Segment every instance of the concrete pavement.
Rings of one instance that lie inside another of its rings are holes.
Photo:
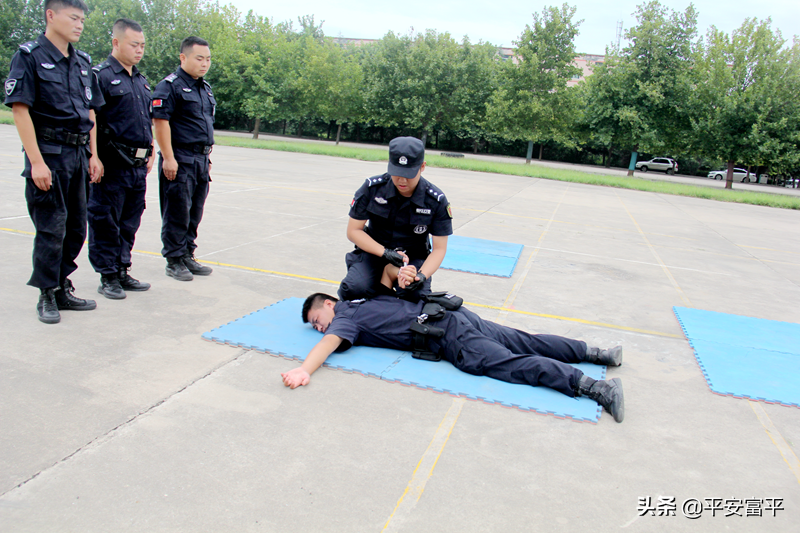
[[[101,298],[84,248],[73,280],[78,296],[98,299],[97,311],[64,313],[60,325],[43,325],[35,317],[36,290],[27,286],[33,236],[24,201],[19,142],[12,126],[0,126],[0,230],[3,351],[0,357],[0,531],[54,531],[276,531],[738,531],[794,532],[800,519],[800,409],[712,395],[673,314],[673,305],[800,323],[800,212],[520,177],[431,168],[425,176],[444,190],[453,205],[455,234],[525,244],[513,277],[505,279],[444,270],[435,275],[434,286],[458,293],[480,315],[524,330],[561,334],[601,345],[624,344],[625,363],[607,374],[623,379],[627,419],[617,425],[606,412],[595,426],[460,399],[322,368],[307,387],[291,391],[282,386],[279,374],[298,363],[265,354],[202,341],[202,333],[285,298],[333,291],[345,272],[343,257],[351,246],[344,237],[349,201],[365,177],[383,172],[386,164],[229,147],[215,148],[212,186],[198,240],[198,257],[215,268],[213,275],[181,283],[165,276],[160,250],[157,175],[149,175],[148,205],[137,240],[132,275],[154,286],[118,302]],[[698,520],[684,517],[681,505],[690,499],[783,499],[782,509],[759,517],[704,513]],[[639,516],[642,499],[675,498],[677,516]]]

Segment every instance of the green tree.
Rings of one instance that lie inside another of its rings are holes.
[[[38,34],[44,31],[44,0],[3,0],[3,8],[0,12],[0,70],[4,77],[8,74],[12,57],[23,43],[36,38]]]
[[[571,123],[575,115],[575,98],[566,82],[581,71],[574,65],[575,55],[574,39],[581,21],[573,21],[575,8],[564,4],[559,8],[550,6],[533,15],[533,25],[527,25],[516,43],[514,60],[504,63],[500,73],[499,87],[492,95],[488,104],[487,119],[497,133],[509,139],[529,140],[529,151],[534,143],[540,143],[539,159],[541,159],[541,143],[552,140],[565,144],[571,143]]]
[[[458,90],[457,63],[461,46],[452,39],[448,33],[439,33],[429,29],[423,34],[407,35],[399,37],[390,31],[364,55],[365,101],[368,116],[378,124],[384,126],[402,126],[420,131],[423,142],[434,128],[451,128],[463,112],[460,99],[454,97]]]
[[[595,140],[607,147],[615,146],[633,151],[628,176],[633,174],[632,166],[639,150],[651,152],[667,151],[678,152],[685,151],[691,140],[692,100],[692,73],[697,46],[696,13],[691,5],[681,14],[654,1],[638,6],[636,14],[638,25],[627,31],[625,37],[630,43],[620,51],[613,49],[607,52],[606,62],[596,66],[587,82],[583,120]]]
[[[324,40],[320,43],[315,40],[307,43],[303,57],[303,62],[298,82],[298,88],[303,105],[307,107],[310,114],[315,115],[337,125],[336,144],[339,143],[343,123],[359,120],[363,114],[363,100],[361,92],[363,80],[363,74],[356,54],[347,52],[329,40]]]
[[[714,27],[710,29],[702,46],[696,74],[696,117],[693,125],[696,150],[704,155],[727,162],[728,170],[726,188],[731,188],[734,164],[738,162],[747,165],[770,165],[777,171],[785,171],[798,165],[798,134],[798,98],[800,94],[800,53],[797,41],[792,48],[784,48],[785,43],[779,31],[771,30],[771,20],[747,19],[740,28],[734,30],[730,36]]]

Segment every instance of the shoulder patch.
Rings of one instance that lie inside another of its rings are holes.
[[[93,68],[92,70],[96,71],[94,72],[99,72],[104,69],[109,67],[110,65],[109,61],[105,61],[94,67]]]
[[[164,78],[164,80],[170,83],[171,83],[178,77],[177,73],[173,73]]]
[[[441,200],[444,196],[444,193],[432,187],[428,187],[426,190],[427,194],[437,200],[437,202],[441,202]]]
[[[388,175],[384,173],[384,175],[372,177],[367,179],[366,181],[368,185],[368,187],[385,183],[387,180]]]
[[[39,43],[35,41],[30,41],[19,45],[19,49],[25,53],[30,54],[35,48],[39,47]]]

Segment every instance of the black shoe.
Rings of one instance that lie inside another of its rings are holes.
[[[101,282],[97,292],[109,299],[116,299],[114,300],[124,299],[126,296],[125,292],[121,286],[117,274],[110,274],[106,275],[101,275]]]
[[[183,256],[183,262],[190,272],[195,275],[205,276],[209,275],[213,272],[213,268],[202,265],[196,260],[192,254],[187,254]]]
[[[74,287],[69,279],[66,279],[62,284],[62,286],[55,291],[55,301],[59,310],[71,310],[82,311],[95,309],[97,306],[95,300],[81,299],[74,296]]]
[[[602,349],[595,347],[587,347],[586,357],[583,360],[591,363],[612,366],[619,366],[622,364],[623,354],[622,346],[617,346],[610,349]]]
[[[193,275],[186,266],[181,258],[174,258],[168,257],[167,259],[166,274],[175,279],[181,281],[189,281],[193,280]]]
[[[41,289],[40,297],[37,306],[37,311],[39,320],[44,323],[51,324],[59,323],[61,318],[55,299],[55,288],[48,289]]]
[[[585,396],[595,401],[611,414],[617,423],[624,421],[624,398],[621,380],[617,378],[605,381],[601,380],[596,380],[584,375],[580,378],[577,393],[578,396]]]
[[[147,291],[151,286],[151,284],[139,281],[128,274],[129,267],[120,267],[118,275],[119,282],[122,288],[127,291]]]

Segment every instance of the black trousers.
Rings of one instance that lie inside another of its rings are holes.
[[[166,179],[163,172],[163,155],[159,160],[160,203],[162,219],[162,256],[167,257],[179,257],[193,253],[197,247],[196,242],[198,228],[203,216],[205,202],[209,192],[209,155],[195,154],[190,151],[175,148],[174,153],[179,165],[176,178],[171,181]]]
[[[58,287],[71,274],[77,269],[76,259],[80,252],[86,237],[86,184],[88,180],[88,151],[85,147],[39,144],[45,164],[50,168],[52,184],[48,191],[43,191],[35,185],[31,176],[31,164],[26,154],[23,174],[26,178],[25,193],[29,214],[36,230],[32,253],[33,273],[27,284],[41,289]]]
[[[459,310],[447,313],[443,319],[434,325],[445,329],[444,337],[430,341],[430,348],[462,371],[475,375],[484,375],[506,382],[548,387],[574,398],[578,382],[583,373],[567,363],[579,363],[585,355],[587,346],[584,342],[554,335],[535,335],[485,320],[462,306]]]
[[[131,267],[131,252],[146,204],[145,200],[147,167],[132,168],[117,168],[106,166],[104,175],[100,183],[90,184],[87,211],[89,230],[89,260],[96,272],[103,274],[119,273],[120,267]]]
[[[346,301],[364,298],[370,299],[380,293],[380,282],[384,268],[387,264],[386,260],[358,249],[346,254],[345,261],[348,270],[346,276],[342,281],[338,290],[338,296],[340,300]],[[431,294],[431,278],[426,279],[422,286],[413,292],[397,287],[395,281],[395,287],[398,297],[412,301],[418,301],[422,295]],[[423,265],[425,259],[410,259],[410,263],[418,269]]]

